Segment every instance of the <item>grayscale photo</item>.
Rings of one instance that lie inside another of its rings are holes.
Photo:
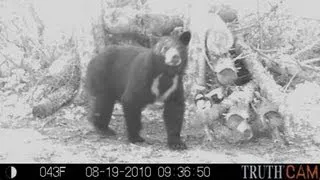
[[[0,0],[0,164],[23,163],[74,163],[78,164],[87,163],[152,164],[156,163],[205,164],[245,164],[320,163],[320,13],[318,0],[284,0],[102,0]],[[283,170],[289,179],[310,177],[301,175],[300,167],[306,173],[312,170],[311,177],[320,177],[320,171],[313,167],[286,166]],[[45,177],[50,171],[59,173],[53,177],[60,177],[68,168],[39,169],[40,177]],[[261,177],[253,173],[258,172],[250,166],[241,166],[243,178]],[[19,173],[19,168],[9,167],[8,172],[12,178]],[[200,171],[205,178],[211,170],[205,168]],[[157,168],[158,174],[163,171],[163,176],[168,172],[166,168]],[[95,173],[93,169],[86,169],[86,174]],[[277,178],[277,172],[273,172],[272,178]],[[144,174],[150,170],[145,167]]]

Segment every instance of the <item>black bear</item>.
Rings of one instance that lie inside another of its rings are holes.
[[[174,36],[167,36],[163,37],[151,48],[147,48],[127,45],[123,46],[118,46],[114,45],[107,47],[105,51],[99,54],[94,58],[90,62],[87,69],[86,82],[86,86],[92,101],[89,119],[92,123],[97,131],[105,135],[115,135],[115,132],[109,126],[110,119],[112,114],[115,102],[119,101],[122,105],[126,122],[128,140],[133,143],[142,142],[145,140],[140,136],[140,131],[142,127],[141,120],[141,111],[149,104],[159,101],[164,102],[164,107],[163,116],[167,133],[167,141],[169,148],[177,150],[187,149],[185,144],[180,137],[184,116],[185,104],[182,78],[187,64],[188,54],[187,48],[191,38],[191,34],[188,30]]]

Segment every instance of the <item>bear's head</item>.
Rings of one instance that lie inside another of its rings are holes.
[[[160,39],[153,48],[153,52],[158,55],[162,57],[161,59],[160,57],[161,64],[168,70],[174,70],[176,73],[181,71],[185,68],[187,64],[188,54],[188,46],[191,38],[191,34],[188,30],[179,34],[171,36],[167,36],[160,38]]]

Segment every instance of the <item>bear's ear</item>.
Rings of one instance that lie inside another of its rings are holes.
[[[190,31],[186,31],[182,33],[179,38],[180,42],[186,46],[189,44],[191,38],[191,34]]]

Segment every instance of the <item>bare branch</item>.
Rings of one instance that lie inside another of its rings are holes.
[[[304,64],[306,65],[307,64],[318,62],[320,61],[320,58],[314,58],[306,60],[305,60],[301,63]]]

